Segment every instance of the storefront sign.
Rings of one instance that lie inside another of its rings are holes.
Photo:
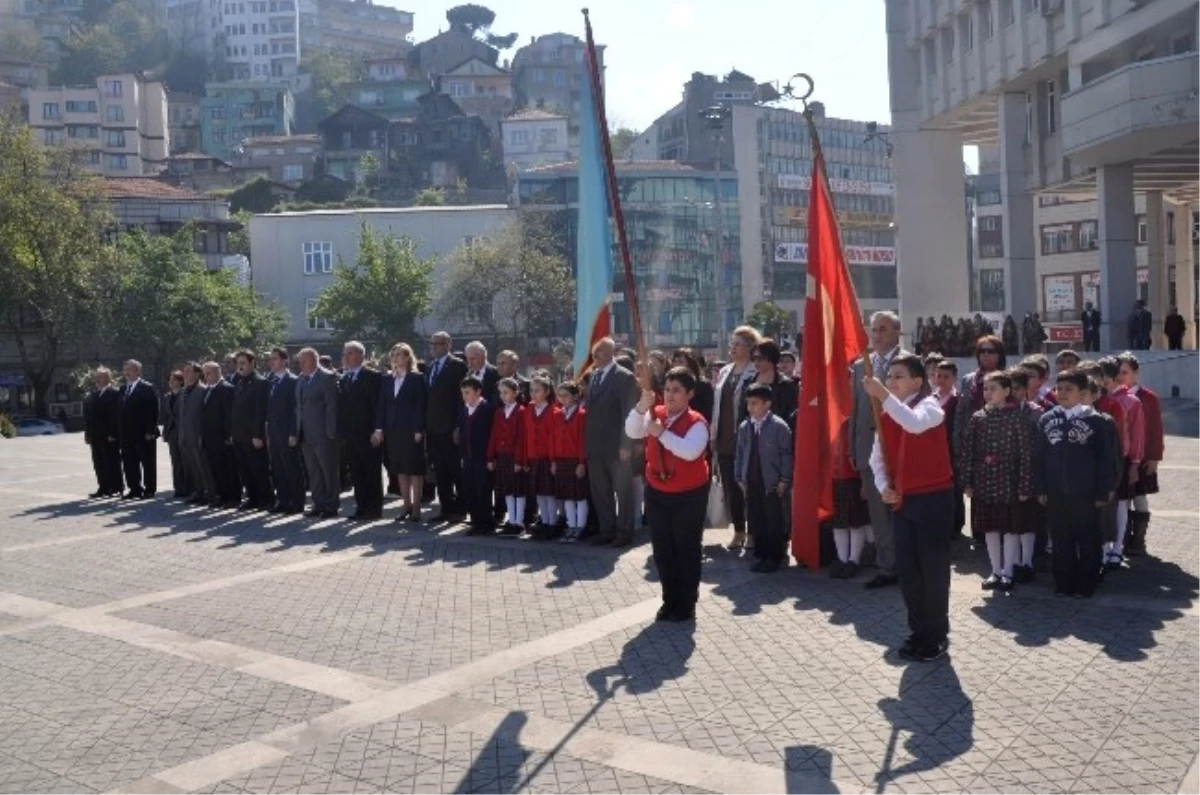
[[[1076,308],[1074,276],[1049,276],[1044,279],[1045,311],[1059,311],[1072,310]]]
[[[894,185],[890,183],[871,182],[860,180],[836,178],[829,178],[829,185],[833,193],[880,196],[891,196],[894,192]],[[801,175],[779,174],[777,178],[777,187],[787,190],[811,190],[811,175]]]
[[[1066,343],[1071,344],[1082,342],[1083,338],[1083,329],[1081,323],[1066,323],[1062,324],[1048,324],[1044,326],[1048,336],[1048,342],[1053,343]]]
[[[853,246],[844,247],[847,263],[853,265],[879,265],[894,266],[896,262],[895,257],[895,248],[889,247]],[[777,244],[775,248],[775,262],[807,264],[807,243],[786,242]]]
[[[884,214],[848,211],[840,211],[836,214],[842,227],[858,227],[869,226],[885,227],[893,220],[892,216]],[[807,226],[808,216],[807,208],[792,206],[777,206],[774,213],[776,225],[785,226]]]

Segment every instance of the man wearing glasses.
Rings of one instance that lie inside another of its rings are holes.
[[[462,404],[461,383],[467,374],[467,367],[464,361],[451,355],[452,339],[447,332],[437,332],[431,336],[429,343],[430,355],[426,376],[428,391],[426,434],[428,456],[436,477],[436,489],[442,512],[433,521],[452,523],[459,522],[463,518],[462,491],[462,469],[458,446],[453,437]]]

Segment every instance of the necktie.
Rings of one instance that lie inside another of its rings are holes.
[[[598,390],[605,376],[605,370],[602,369],[597,371],[595,381],[593,387],[593,391]]]
[[[274,392],[280,380],[278,376],[272,375],[270,379],[270,384],[269,397],[273,397]]]
[[[441,369],[442,365],[442,360],[438,359],[434,364],[431,376],[431,382],[437,379]]]

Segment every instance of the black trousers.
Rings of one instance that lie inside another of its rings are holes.
[[[129,490],[134,493],[154,494],[157,490],[156,477],[156,439],[143,439],[121,441],[120,454],[126,484]]]
[[[1182,350],[1182,335],[1168,335],[1168,350]]]
[[[1060,593],[1090,596],[1098,586],[1102,557],[1101,514],[1088,495],[1051,494],[1048,498],[1047,512],[1049,533],[1053,544],[1052,565],[1056,588]]]
[[[476,458],[462,461],[463,490],[460,494],[461,507],[467,511],[471,526],[478,529],[491,529],[495,527],[495,520],[493,512],[493,482],[492,473],[487,469],[486,460],[482,455]]]
[[[178,497],[190,496],[193,490],[188,473],[185,466],[183,452],[177,440],[172,439],[167,442],[172,468],[172,483],[174,495]]]
[[[463,498],[463,472],[459,447],[454,442],[451,434],[436,434],[430,433],[427,437],[427,453],[436,478],[436,486],[437,496],[443,513],[460,514],[466,510]]]
[[[1100,347],[1099,336],[1099,331],[1085,332],[1084,335],[1084,350],[1087,352],[1098,352]]]
[[[740,533],[746,531],[746,512],[745,497],[735,478],[735,455],[718,454],[717,459],[723,493],[735,531]]]
[[[371,446],[369,436],[362,438],[346,438],[345,447],[355,499],[357,513],[376,515],[382,512],[383,501],[382,448]]]
[[[245,491],[247,501],[256,506],[269,508],[272,503],[273,492],[271,487],[268,450],[264,447],[257,450],[250,441],[240,441],[235,443],[233,448],[237,466],[238,478]]]
[[[241,492],[241,485],[238,478],[237,463],[233,445],[223,443],[215,444],[205,441],[205,450],[216,491],[215,497],[224,503],[228,503],[240,500]]]
[[[953,488],[933,493],[905,496],[900,510],[892,513],[896,559],[895,566],[907,611],[909,627],[917,644],[932,645],[946,640],[949,633],[949,606],[951,571],[951,535],[954,516]]]
[[[297,509],[304,507],[304,491],[301,459],[298,446],[294,447],[290,446],[286,438],[268,438],[268,450],[275,503],[287,509]]]
[[[693,612],[698,599],[702,558],[702,539],[708,496],[709,484],[683,493],[669,493],[656,490],[648,479],[645,491],[645,503],[654,560],[661,581],[663,603],[670,609],[682,612]]]
[[[117,441],[103,440],[91,442],[91,457],[99,491],[108,494],[113,494],[121,492],[124,484],[122,470],[121,448]]]
[[[749,530],[754,542],[754,556],[763,562],[782,563],[785,556],[787,538],[784,520],[784,500],[774,489],[766,490],[762,483],[747,482],[746,508]]]

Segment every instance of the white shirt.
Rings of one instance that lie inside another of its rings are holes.
[[[134,389],[141,381],[140,377],[125,385],[125,392],[127,396],[131,394]]]
[[[578,408],[578,404],[573,404],[563,410],[564,420],[569,421],[573,416],[576,412]]]
[[[685,436],[665,432],[657,438],[662,447],[683,460],[694,461],[704,454],[707,449],[709,441],[708,429],[705,422],[697,422],[689,428]],[[647,428],[652,418],[651,412],[639,413],[636,407],[627,416],[624,427],[626,435],[633,439],[643,439],[648,435]],[[678,416],[673,418],[669,417],[664,424],[668,427]]]
[[[504,415],[506,419],[509,419],[518,406],[515,402],[504,406]]]
[[[485,366],[476,371],[472,372],[471,375],[478,379],[482,381],[484,378],[487,370],[486,363]]]
[[[473,416],[477,408],[481,405],[483,401],[481,400],[473,404],[466,404],[466,408],[468,417]]]
[[[593,389],[600,384],[609,374],[611,370],[615,365],[615,361],[611,361],[608,365],[595,371],[595,375],[593,377],[590,385]]]
[[[938,426],[944,422],[945,414],[935,397],[931,395],[919,400],[915,405],[910,406],[901,401],[892,394],[882,403],[882,409],[907,432],[918,435]],[[888,481],[885,464],[878,438],[879,430],[873,444],[870,460],[870,464],[877,490],[881,493],[888,487]]]
[[[398,396],[407,373],[403,371],[395,371],[393,374],[393,397]]]
[[[871,355],[873,369],[876,376],[882,379],[885,373],[883,372],[897,354],[901,346],[897,345],[886,353],[873,352]]]
[[[549,403],[541,405],[534,405],[533,409],[537,417],[541,417],[541,416],[549,406]]]

